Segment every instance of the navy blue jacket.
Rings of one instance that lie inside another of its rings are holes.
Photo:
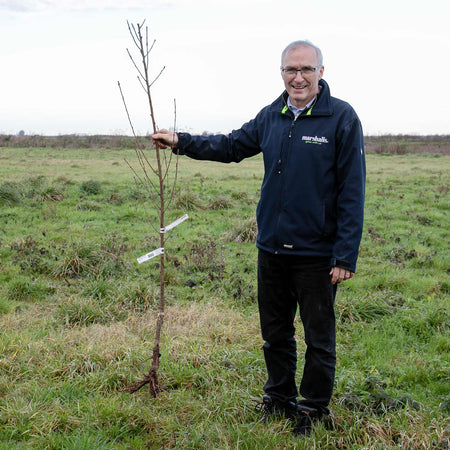
[[[196,159],[224,162],[236,162],[263,152],[265,171],[257,213],[258,232],[257,247],[273,253],[325,257],[330,258],[330,265],[346,268],[354,272],[362,233],[365,189],[365,160],[362,128],[357,115],[349,104],[331,96],[328,84],[320,79],[321,90],[314,105],[295,120],[293,113],[286,107],[287,91],[270,105],[262,109],[256,117],[228,135],[192,136],[187,133],[179,133],[178,149],[180,154]]]

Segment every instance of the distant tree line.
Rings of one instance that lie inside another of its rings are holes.
[[[53,136],[31,135],[26,135],[22,129],[17,135],[12,135],[0,134],[0,147],[31,148],[37,147],[42,148],[135,148],[135,139],[133,136],[117,135],[84,135],[76,134]],[[365,148],[367,153],[388,154],[418,154],[427,153],[445,155],[450,155],[450,135],[390,135],[368,136],[365,137]],[[141,138],[141,145],[145,148],[152,148],[153,144],[150,136],[145,136]],[[203,131],[203,135],[212,134],[207,131]]]

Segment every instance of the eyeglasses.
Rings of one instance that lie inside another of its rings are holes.
[[[281,70],[283,74],[288,76],[289,77],[295,77],[299,71],[302,76],[302,77],[306,77],[310,76],[315,73],[315,71],[321,66],[311,67],[307,66],[300,69],[298,69],[290,67],[284,68],[286,67],[281,67]]]

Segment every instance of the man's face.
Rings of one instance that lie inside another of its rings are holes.
[[[282,76],[285,86],[287,92],[293,105],[300,109],[305,107],[319,92],[318,86],[319,80],[322,78],[324,67],[317,68],[318,63],[315,49],[311,47],[301,47],[287,52],[282,63]],[[307,69],[303,73],[297,72],[289,74],[289,69]],[[307,73],[309,68],[314,70],[310,73]]]

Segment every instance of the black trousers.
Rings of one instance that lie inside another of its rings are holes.
[[[329,258],[302,257],[287,255],[275,255],[259,249],[258,258],[258,301],[262,336],[265,342],[263,347],[268,376],[264,389],[266,393],[281,401],[295,401],[298,395],[295,378],[297,363],[297,352],[295,336],[294,319],[299,306],[301,320],[303,324],[306,347],[304,369],[299,391],[303,399],[299,402],[326,411],[333,391],[336,360],[336,341],[334,304],[337,286],[331,284]]]

